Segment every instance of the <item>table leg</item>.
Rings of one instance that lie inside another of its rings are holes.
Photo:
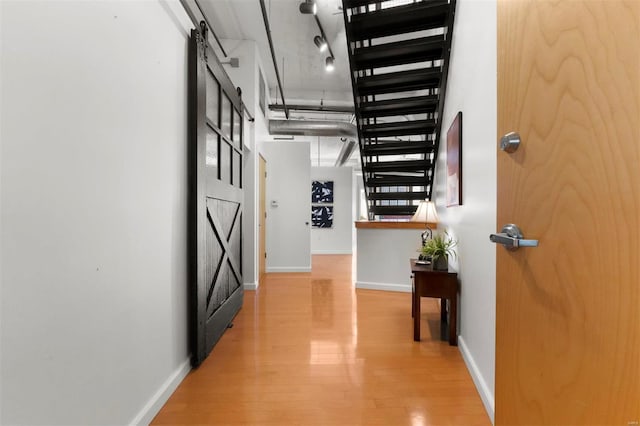
[[[414,341],[420,341],[420,302],[420,297],[418,291],[414,291],[413,296],[413,305],[412,303],[413,308],[414,334]]]
[[[452,299],[450,299],[449,325],[449,344],[457,347],[457,326],[456,328],[457,322],[457,295],[454,295]]]
[[[440,308],[441,312],[440,321],[440,340],[445,341],[447,340],[448,329],[447,310],[446,298],[440,298]]]
[[[412,281],[412,318],[416,317],[415,316],[415,301],[414,303],[415,295],[415,285],[414,278],[413,276],[411,277]]]

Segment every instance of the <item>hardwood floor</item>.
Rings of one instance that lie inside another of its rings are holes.
[[[439,340],[439,308],[437,299],[422,298],[422,342],[412,340],[411,294],[353,289],[351,276],[352,256],[313,256],[313,272],[309,274],[267,274],[257,292],[245,292],[244,306],[234,321],[234,327],[228,330],[203,364],[188,375],[151,424],[306,425],[489,425],[490,422],[457,347]]]

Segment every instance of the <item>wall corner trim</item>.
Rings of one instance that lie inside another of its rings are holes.
[[[458,346],[463,358],[481,398],[483,403],[492,423],[495,424],[494,416],[495,410],[495,405],[494,396],[491,392],[475,361],[462,336],[458,336]]]
[[[311,272],[311,266],[307,266],[309,267],[267,267],[266,270],[267,273],[299,273],[297,272],[304,273]]]
[[[412,293],[412,286],[407,284],[384,283],[370,282],[356,281],[355,287],[361,289],[377,290],[388,291],[401,292],[405,292]]]
[[[190,354],[167,379],[147,402],[133,419],[130,423],[130,425],[149,425],[153,419],[158,413],[163,406],[179,385],[191,370]]]
[[[243,284],[245,292],[247,290],[254,291],[252,290],[257,290],[259,285],[257,285],[259,284],[254,282],[252,283],[245,283]]]
[[[314,255],[349,255],[353,254],[353,250],[351,249],[339,250],[340,249],[336,250],[313,250],[311,254]]]

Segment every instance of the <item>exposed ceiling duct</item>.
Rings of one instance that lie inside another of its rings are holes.
[[[344,136],[353,138],[357,138],[357,127],[349,122],[339,121],[303,120],[269,120],[269,133],[272,135],[288,135],[311,136]]]

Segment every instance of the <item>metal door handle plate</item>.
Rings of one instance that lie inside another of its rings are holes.
[[[523,239],[523,234],[517,225],[513,224],[507,224],[502,228],[501,233],[490,235],[490,241],[503,245],[507,250],[514,251],[521,247],[538,247],[538,240],[527,239]]]

